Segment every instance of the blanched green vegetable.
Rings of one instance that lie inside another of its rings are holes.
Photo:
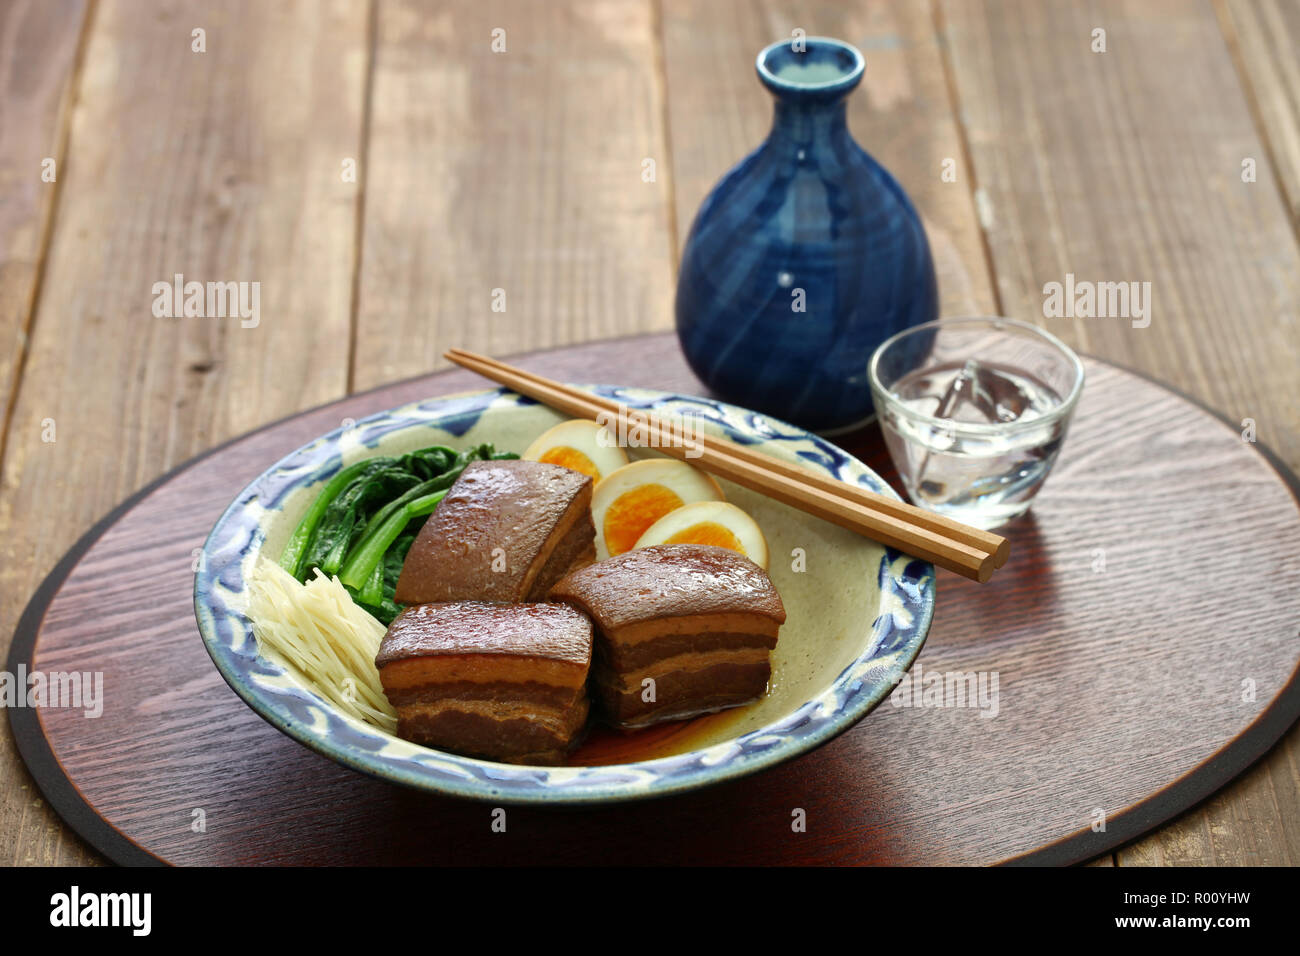
[[[280,566],[304,583],[316,568],[338,577],[358,603],[387,625],[402,609],[392,599],[406,554],[420,529],[464,469],[471,461],[518,458],[514,453],[498,452],[489,443],[458,452],[444,446],[432,446],[397,457],[375,457],[343,468],[328,481],[295,530],[280,559]]]

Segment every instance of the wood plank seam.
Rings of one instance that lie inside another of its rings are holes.
[[[3,421],[0,421],[0,475],[7,454],[9,437],[30,349],[30,343],[42,292],[49,250],[56,223],[65,178],[63,174],[69,152],[72,111],[79,95],[79,86],[85,55],[98,7],[98,0],[88,0],[69,75],[59,108],[58,129],[54,146],[56,177],[52,185],[52,193],[42,226],[35,274],[22,321],[19,348],[9,394],[6,398]]]
[[[962,111],[945,21],[939,0],[930,0],[930,9],[936,37],[936,43],[943,68],[944,81],[962,156],[962,162],[966,169],[968,190],[975,210],[980,210],[978,176],[970,143],[969,131]],[[1004,314],[1002,299],[997,277],[989,234],[981,212],[977,217],[976,227],[979,233],[982,253],[996,312],[999,316]]]
[[[654,60],[660,105],[659,118],[665,155],[662,167],[666,170],[667,180],[664,192],[667,203],[667,222],[670,245],[669,252],[669,263],[675,283],[677,277],[681,244],[684,238],[679,231],[673,146],[669,110],[669,95],[666,59],[666,42],[663,9],[663,0],[651,0],[653,34],[655,41]]]
[[[345,388],[345,394],[352,395],[355,389],[355,366],[357,357],[358,315],[360,300],[368,174],[370,128],[373,105],[374,75],[376,59],[378,0],[368,0],[365,77],[364,81],[358,165],[356,209],[354,223],[353,272],[351,290],[348,355]]]
[[[56,171],[50,199],[41,228],[35,272],[22,318],[18,350],[0,429],[0,477],[9,451],[8,443],[31,348],[30,344],[43,289],[48,257],[61,203],[65,170],[70,149],[72,115],[79,96],[82,72],[86,52],[96,19],[98,0],[88,0],[82,19],[75,49],[59,106],[53,153]],[[56,832],[55,859],[65,841],[79,848],[82,862],[107,863],[106,859],[71,828],[61,827]],[[45,802],[40,798],[33,804],[24,800],[16,831],[21,834],[27,829],[30,809],[41,809]],[[26,782],[21,789],[39,792],[25,763],[20,771]],[[14,838],[11,865],[21,865],[22,840]]]
[[[1290,209],[1300,206],[1300,197],[1293,196],[1284,177],[1269,127],[1264,118],[1258,91],[1245,62],[1235,24],[1224,0],[1212,0],[1212,4],[1247,104],[1253,125],[1262,144],[1276,187],[1288,210],[1288,216],[1298,243],[1300,243],[1300,219],[1290,214]]]

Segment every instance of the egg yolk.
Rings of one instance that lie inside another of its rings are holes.
[[[710,545],[729,549],[744,554],[744,549],[739,540],[727,527],[715,522],[701,522],[684,529],[668,538],[665,544],[687,544]]]
[[[671,511],[683,505],[682,499],[670,489],[658,484],[647,484],[629,490],[612,502],[606,512],[603,524],[603,532],[606,545],[611,557],[633,549],[636,542],[653,523]]]
[[[590,458],[577,449],[567,446],[558,446],[547,451],[540,457],[539,461],[564,467],[584,474],[597,480],[601,477],[599,471]]]

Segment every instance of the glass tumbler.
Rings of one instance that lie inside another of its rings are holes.
[[[912,502],[984,530],[996,527],[1026,511],[1055,463],[1084,383],[1084,368],[1078,356],[1058,338],[1033,325],[1006,317],[947,318],[915,326],[891,337],[879,346],[869,362],[869,381],[886,444]]]

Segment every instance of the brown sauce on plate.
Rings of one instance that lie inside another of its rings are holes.
[[[597,722],[592,724],[585,738],[564,763],[568,766],[594,766],[630,763],[670,756],[691,751],[705,745],[705,740],[718,739],[715,735],[744,714],[746,707],[738,707],[685,720],[667,722],[635,731],[620,731]]]

